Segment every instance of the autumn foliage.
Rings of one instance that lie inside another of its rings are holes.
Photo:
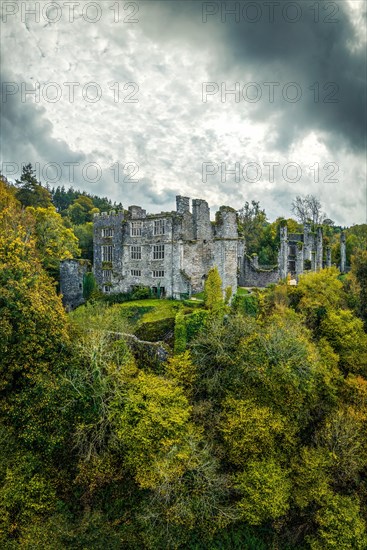
[[[174,302],[176,324],[167,361],[150,361],[126,334],[133,331],[137,308],[129,310],[121,304],[109,305],[95,300],[66,316],[49,271],[74,242],[51,206],[21,206],[10,185],[0,183],[0,434],[0,535],[2,548],[80,548],[215,549],[224,548],[302,550],[367,549],[366,523],[367,503],[367,337],[363,323],[365,319],[360,300],[364,296],[365,254],[358,256],[348,284],[334,268],[303,276],[297,288],[280,284],[256,294],[256,309],[241,308],[237,299],[225,305],[219,274],[214,269],[206,279],[204,307],[195,310]],[[150,299],[145,306],[154,321],[160,321]],[[40,234],[45,223],[51,240]]]

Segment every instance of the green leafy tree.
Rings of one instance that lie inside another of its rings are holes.
[[[244,379],[243,366],[243,341],[255,332],[256,326],[252,318],[237,315],[225,317],[208,315],[205,322],[205,330],[200,330],[189,346],[194,363],[198,368],[198,377],[196,387],[198,393],[212,400],[216,400],[227,392],[236,389],[242,388]]]
[[[93,222],[87,222],[80,225],[73,225],[72,228],[74,233],[78,240],[78,245],[81,251],[80,256],[83,258],[93,262]]]
[[[243,473],[236,475],[235,480],[235,486],[241,494],[243,498],[237,503],[242,516],[249,524],[256,525],[269,521],[274,520],[286,515],[290,507],[291,483],[287,472],[273,459],[262,459],[258,460],[249,460]]]
[[[32,236],[32,221],[29,229],[29,213],[21,211],[13,197],[3,186],[0,190],[2,208],[0,212],[0,314],[1,318],[0,357],[1,382],[0,389],[10,388],[30,378],[34,372],[44,370],[48,371],[59,363],[61,352],[68,341],[67,326],[65,315],[60,298],[56,295],[54,285],[42,269],[36,249],[36,244]]]
[[[35,456],[28,452],[18,453],[5,457],[0,457],[0,462],[6,465],[5,471],[1,473],[2,482],[0,489],[0,535],[10,535],[13,539],[30,523],[41,523],[44,518],[53,514],[57,505],[56,489],[54,483],[50,480],[49,473],[42,468],[42,464]]]
[[[266,406],[259,406],[254,399],[240,399],[228,398],[224,403],[224,416],[220,428],[223,435],[228,460],[237,466],[244,467],[249,459],[271,456],[278,454],[291,453],[295,443],[295,430],[291,423],[286,417]]]
[[[367,462],[367,446],[363,434],[366,428],[366,421],[351,407],[343,407],[331,412],[325,419],[315,437],[316,441],[323,447],[329,451],[331,459],[330,468],[334,485],[343,490],[348,487],[356,487],[360,480],[363,471]]]
[[[153,374],[140,372],[136,379],[131,383],[125,398],[125,405],[123,409],[115,409],[116,434],[125,451],[125,463],[132,471],[139,486],[143,488],[154,488],[165,479],[169,481],[182,475],[191,456],[188,438],[193,429],[189,422],[191,408],[181,388],[175,383]]]
[[[262,402],[277,409],[289,419],[302,423],[306,421],[315,408],[327,409],[332,405],[339,373],[338,369],[332,369],[333,377],[328,376],[330,367],[326,365],[323,357],[312,339],[311,333],[305,327],[300,316],[290,310],[286,310],[271,316],[252,334],[241,342],[239,351],[242,355],[242,381],[245,391],[249,392],[261,389],[261,398]]]
[[[92,221],[93,214],[99,212],[99,209],[94,207],[93,200],[88,196],[81,195],[67,208],[67,215],[71,221],[75,225],[81,225]]]
[[[37,179],[31,164],[29,164],[23,167],[22,174],[19,180],[16,180],[16,184],[18,188],[16,195],[23,206],[29,206],[47,208],[51,206],[51,193],[44,187],[41,184]]]
[[[348,550],[352,549],[359,550],[364,550],[367,546],[366,526],[360,514],[360,505],[357,499],[349,496],[333,495],[328,498],[325,504],[316,514],[316,521],[318,525],[318,537],[307,537],[309,541],[312,550],[334,550],[332,549]]]
[[[280,226],[286,222],[289,233],[296,233],[302,231],[302,226],[291,218],[285,219],[281,217],[271,223],[267,223],[263,228],[261,234],[257,249],[252,250],[257,253],[259,258],[259,264],[268,265],[276,265],[278,261],[278,254],[280,243]]]
[[[195,384],[197,376],[197,367],[193,363],[189,351],[185,351],[180,354],[168,359],[165,371],[169,379],[172,379],[185,389],[186,394],[190,395],[195,392]]]
[[[174,336],[174,350],[175,354],[179,354],[183,353],[186,349],[187,341],[187,332],[186,328],[185,315],[180,310],[176,315],[175,319]]]
[[[301,510],[313,505],[315,503],[320,504],[324,502],[326,497],[332,494],[332,477],[331,473],[332,457],[331,451],[324,447],[303,447],[292,459],[292,497],[295,503]]]
[[[214,267],[209,270],[204,286],[204,303],[206,308],[214,312],[220,310],[224,304],[222,286],[222,281],[219,274],[217,267]]]
[[[363,329],[363,322],[349,310],[330,310],[322,319],[319,330],[319,333],[327,339],[339,357],[339,366],[346,372],[350,371],[361,374],[367,377],[367,335]]]
[[[72,229],[66,228],[63,222],[61,215],[57,213],[54,207],[51,206],[47,208],[36,207],[28,207],[27,211],[31,214],[35,221],[35,229],[36,245],[40,255],[43,264],[46,269],[56,277],[58,273],[60,260],[72,258],[80,256],[80,250],[78,246],[78,241]]]
[[[305,315],[308,325],[317,331],[322,318],[328,310],[341,307],[345,301],[345,296],[343,292],[343,285],[339,278],[339,271],[334,267],[315,272],[311,272],[300,276],[296,292],[298,297],[298,304],[297,309]]]
[[[353,256],[366,250],[367,242],[367,224],[358,224],[345,229],[344,230],[346,237],[346,261],[348,266],[352,266]],[[332,260],[336,265],[340,265],[340,239],[341,227],[335,228],[330,237],[330,243],[332,250]]]
[[[365,328],[367,329],[367,250],[361,250],[354,255],[352,261],[352,268],[351,273],[357,282],[358,288],[359,299],[358,306],[358,312],[365,324]]]
[[[267,224],[265,210],[261,209],[259,202],[254,200],[250,202],[252,203],[246,202],[242,209],[238,211],[238,223],[240,235],[245,238],[248,255],[259,251],[260,245],[260,240],[261,240],[263,231]]]

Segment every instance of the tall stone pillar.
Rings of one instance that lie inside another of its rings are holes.
[[[345,273],[346,269],[346,236],[344,232],[342,232],[340,236],[340,269],[341,273]]]
[[[311,252],[311,271],[316,271],[316,252],[317,251],[313,250]]]
[[[304,263],[304,248],[303,243],[297,243],[296,256],[296,278],[298,282],[299,276],[303,273]]]
[[[326,249],[326,267],[331,267],[331,248],[329,245]]]
[[[318,229],[317,227],[316,242],[316,259],[315,257],[316,265],[316,271],[318,271],[323,268],[323,234],[322,229],[320,226]]]
[[[278,258],[279,264],[279,273],[280,279],[286,279],[288,272],[288,236],[287,225],[280,225],[280,243],[279,260]]]
[[[210,240],[212,237],[212,228],[210,220],[210,210],[206,201],[201,199],[193,199],[192,204],[192,209],[194,229],[194,238],[198,240]]]
[[[312,253],[311,255],[312,249],[312,241],[313,241],[311,233],[311,227],[309,223],[305,223],[304,226],[304,260],[308,260],[311,261],[312,259]]]

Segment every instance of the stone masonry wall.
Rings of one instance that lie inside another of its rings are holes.
[[[89,260],[82,260],[68,259],[60,262],[60,291],[65,309],[69,311],[84,303],[83,290],[83,282],[85,274],[92,269]]]
[[[249,287],[265,287],[270,284],[279,282],[280,276],[279,267],[275,267],[271,270],[266,269],[266,270],[259,267],[254,266],[253,262],[249,257],[245,256],[243,263],[244,267],[243,274],[240,278],[240,286]]]
[[[129,207],[128,214],[124,216],[123,212],[98,215],[94,217],[94,271],[98,285],[105,292],[129,292],[133,286],[141,285],[155,289],[159,286],[167,296],[177,297],[201,291],[209,269],[216,264],[223,280],[223,288],[230,285],[235,293],[237,288],[238,240],[236,211],[228,207],[221,207],[214,225],[210,220],[210,210],[206,201],[199,199],[193,200],[191,214],[189,197],[176,197],[177,211],[150,215],[137,206]],[[102,259],[102,246],[112,245],[112,261],[108,263]],[[156,246],[164,247],[164,257],[155,259],[153,250]],[[156,235],[155,228],[160,219],[164,224],[164,232]],[[113,234],[108,236],[102,236],[107,229],[111,229]],[[139,247],[138,257],[134,257],[135,247]],[[134,229],[137,223],[140,227],[138,235]]]

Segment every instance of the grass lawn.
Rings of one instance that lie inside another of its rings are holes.
[[[198,300],[199,300],[203,301],[204,299],[204,291],[197,293],[192,295],[191,299]]]
[[[237,295],[240,296],[246,295],[249,294],[249,290],[243,287],[238,287],[237,290]]]

